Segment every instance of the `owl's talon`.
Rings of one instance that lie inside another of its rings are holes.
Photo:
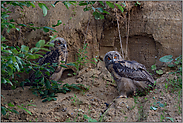
[[[127,96],[125,95],[121,95],[117,98],[127,98]]]
[[[128,110],[129,110],[129,108],[128,104],[122,101],[123,102],[120,102],[119,105],[121,105],[121,103],[123,103],[125,104]]]

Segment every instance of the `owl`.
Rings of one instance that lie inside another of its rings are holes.
[[[136,94],[143,95],[147,93],[148,91],[149,90],[154,88],[155,86],[153,77],[148,73],[144,65],[141,64],[135,61],[132,61],[124,60],[121,56],[117,51],[111,51],[105,54],[104,59],[105,65],[108,71],[110,72],[114,79],[117,85],[117,88],[120,95],[119,97],[127,97],[132,96]]]
[[[61,67],[60,64],[62,64],[64,61],[65,65],[67,61],[67,54],[68,56],[67,48],[67,44],[65,40],[62,38],[58,37],[56,38],[49,43],[54,43],[54,47],[50,47],[48,48],[52,51],[46,53],[43,57],[38,60],[38,64],[41,65],[45,64],[46,63],[50,63],[49,66],[51,66],[54,64],[52,63],[57,63],[57,66],[53,69],[55,69],[54,73],[52,72],[50,72],[50,76],[49,77],[46,73],[45,74],[46,70],[42,70],[43,75],[47,77],[47,78],[51,80],[58,81],[62,75],[63,71],[66,68]],[[35,82],[35,73],[33,73],[29,78],[29,79],[32,84],[34,80]],[[62,63],[60,62],[63,61]]]

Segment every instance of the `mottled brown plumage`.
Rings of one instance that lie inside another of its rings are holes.
[[[153,77],[148,73],[144,65],[141,64],[135,61],[131,61],[123,60],[119,53],[116,51],[111,51],[107,53],[106,54],[104,58],[105,65],[108,70],[112,75],[114,77],[115,83],[116,81],[118,92],[119,90],[120,97],[127,97],[131,95],[133,95],[137,92],[141,92],[137,94],[146,94],[146,93],[149,89],[153,89],[154,87],[155,86]]]
[[[67,62],[67,44],[65,40],[63,38],[57,37],[57,38],[51,41],[50,43],[54,43],[54,47],[52,47],[48,48],[52,51],[46,53],[43,57],[38,60],[39,65],[42,65],[46,63],[50,63],[49,67],[50,66],[54,65],[53,64],[53,63],[57,63],[58,66],[53,68],[55,68],[54,74],[53,72],[50,72],[50,76],[49,77],[46,73],[45,74],[46,70],[42,70],[43,75],[47,77],[47,78],[51,80],[58,81],[60,78],[64,69],[64,68],[60,66],[61,62],[62,61]],[[35,82],[35,73],[33,73],[29,78],[29,79],[31,82],[31,84],[34,80]]]

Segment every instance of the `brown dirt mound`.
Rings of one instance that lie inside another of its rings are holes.
[[[76,121],[83,122],[88,121],[94,119],[98,121],[119,122],[134,122],[138,121],[145,122],[152,122],[169,121],[182,122],[181,110],[182,112],[182,97],[181,93],[176,92],[171,94],[169,91],[166,91],[165,84],[167,82],[166,78],[170,77],[170,75],[166,74],[157,79],[157,87],[146,96],[129,98],[120,98],[113,101],[118,95],[117,91],[116,86],[109,73],[102,67],[98,67],[95,69],[82,69],[77,77],[75,76],[67,78],[62,81],[69,84],[74,83],[79,83],[89,87],[89,91],[80,91],[70,90],[72,91],[65,94],[61,93],[57,93],[57,101],[45,102],[43,103],[41,98],[33,94],[29,88],[30,87],[25,87],[24,90],[20,87],[14,90],[1,90],[2,95],[6,98],[1,98],[1,106],[8,107],[7,103],[11,102],[11,103],[15,105],[15,110],[19,111],[19,114],[8,112],[5,116],[1,115],[1,122],[27,122],[31,121],[46,122],[51,122]],[[20,109],[16,107],[18,105],[22,105],[32,113],[32,115],[28,114],[25,110]],[[26,106],[30,103],[37,106]],[[106,104],[111,104],[107,109]],[[85,115],[90,118],[88,119]]]

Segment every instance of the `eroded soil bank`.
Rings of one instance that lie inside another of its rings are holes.
[[[31,121],[48,122],[54,122],[75,121],[84,122],[89,120],[84,117],[85,114],[89,117],[98,121],[119,122],[135,122],[139,121],[144,122],[154,122],[167,121],[182,122],[182,91],[179,92],[176,90],[172,92],[173,87],[168,87],[166,90],[165,83],[170,83],[165,79],[176,79],[176,76],[168,74],[164,74],[156,79],[157,85],[155,89],[145,96],[140,97],[124,98],[122,99],[120,98],[114,101],[118,94],[116,86],[109,73],[104,69],[99,67],[94,69],[85,69],[81,70],[79,75],[67,78],[63,80],[63,83],[67,83],[70,84],[75,83],[79,83],[89,87],[88,91],[82,91],[70,90],[72,91],[65,94],[61,93],[57,93],[57,101],[45,102],[43,103],[41,98],[35,95],[30,91],[28,86],[24,88],[24,90],[20,87],[14,90],[1,90],[1,94],[6,98],[1,98],[1,105],[7,107],[9,102],[15,105],[15,109],[20,112],[17,114],[10,112],[5,116],[1,115],[1,121],[4,122],[27,122]],[[17,105],[22,105],[32,113],[32,115],[29,114],[24,110],[17,108],[16,109]],[[37,106],[27,106],[29,104],[33,104]],[[108,108],[106,104],[112,104]]]

